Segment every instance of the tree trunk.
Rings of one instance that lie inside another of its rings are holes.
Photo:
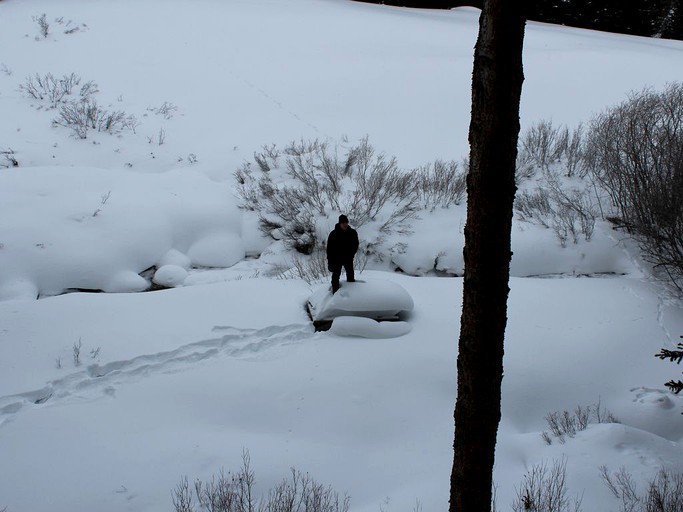
[[[511,255],[511,228],[515,190],[515,168],[519,127],[519,107],[523,78],[522,55],[525,21],[524,1],[486,0],[480,18],[479,35],[475,49],[472,88],[472,111],[469,135],[470,149],[470,167],[467,180],[468,207],[464,249],[465,273],[458,360],[458,393],[455,411],[454,463],[451,478],[450,512],[489,512],[491,505],[492,477],[497,433],[500,417],[504,338],[507,316],[509,269]]]

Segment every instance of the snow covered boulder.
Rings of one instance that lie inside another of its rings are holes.
[[[308,308],[314,322],[328,321],[341,316],[363,317],[378,320],[396,319],[399,313],[411,311],[414,305],[412,298],[405,289],[396,283],[386,280],[373,279],[365,281],[358,281],[350,283],[342,282],[341,287],[333,296],[328,285],[322,286],[313,293],[309,299]]]
[[[168,264],[160,267],[154,274],[153,281],[156,285],[167,287],[176,287],[183,284],[188,275],[187,270],[179,265]]]

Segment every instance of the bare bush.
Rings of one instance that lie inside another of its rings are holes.
[[[158,107],[148,107],[147,110],[155,114],[163,117],[168,120],[172,119],[176,112],[177,112],[178,108],[175,104],[165,101]]]
[[[522,136],[517,161],[517,179],[523,179],[532,177],[538,169],[545,171],[558,166],[564,169],[564,173],[568,178],[575,175],[584,176],[583,153],[583,129],[581,125],[571,131],[565,126],[559,127],[553,126],[551,121],[544,120],[532,126]]]
[[[311,254],[315,249],[323,246],[325,231],[336,214],[347,211],[353,224],[359,227],[373,222],[378,233],[408,232],[410,220],[416,217],[419,210],[419,200],[415,185],[415,176],[400,170],[395,159],[376,152],[365,138],[359,144],[343,151],[319,140],[294,142],[281,152],[273,146],[265,147],[263,152],[255,154],[256,167],[247,162],[235,172],[238,193],[242,200],[242,208],[259,213],[260,230],[275,239],[281,239],[302,254]],[[276,176],[275,169],[283,170],[284,178]]]
[[[173,490],[172,493],[172,503],[176,512],[194,512],[193,495],[187,477],[183,477]]]
[[[324,249],[316,249],[309,255],[296,254],[292,261],[291,268],[285,269],[280,273],[280,277],[284,279],[291,278],[304,280],[306,283],[311,284],[317,283],[328,278],[330,273],[328,267],[326,253]],[[368,262],[369,256],[371,252],[368,244],[364,243],[360,247],[354,259],[354,269],[359,273],[363,272]]]
[[[43,15],[33,17],[33,21],[37,23],[40,35],[44,38],[47,38],[49,31],[50,26],[45,13],[41,14]]]
[[[80,84],[81,78],[74,73],[62,76],[62,78],[57,78],[50,73],[43,75],[37,73],[26,78],[25,83],[20,85],[19,89],[29,97],[37,100],[46,103],[49,108],[55,108],[60,104],[66,101],[66,97],[72,95]],[[85,83],[80,92],[81,97],[89,97],[97,91],[97,85],[92,81]]]
[[[548,221],[554,211],[549,190],[545,188],[538,187],[535,191],[532,192],[525,190],[518,194],[515,198],[514,206],[516,211],[523,221],[536,222],[545,227],[551,227]]]
[[[18,167],[20,162],[15,158],[15,154],[13,150],[8,148],[9,149],[0,149],[0,168]]]
[[[594,119],[590,127],[585,148],[587,165],[594,179],[609,195],[615,216],[639,244],[644,256],[657,270],[661,270],[680,291],[683,277],[683,84],[673,83],[660,92],[647,89],[631,94],[627,101],[608,110]]]
[[[593,235],[598,214],[598,209],[593,200],[591,194],[587,189],[566,185],[552,169],[543,172],[542,180],[536,190],[532,192],[524,189],[515,199],[515,209],[522,220],[537,223],[545,227],[553,229],[557,238],[564,248],[570,241],[576,245],[581,238],[589,242]]]
[[[552,444],[552,437],[556,438],[562,444],[566,441],[566,437],[573,438],[578,432],[586,430],[590,423],[619,423],[619,420],[610,412],[604,409],[600,401],[598,403],[587,406],[577,406],[572,413],[566,410],[560,412],[557,411],[547,414],[545,418],[550,432],[543,432],[542,435],[547,444]]]
[[[554,461],[552,467],[548,467],[547,463],[543,462],[532,467],[524,477],[519,489],[516,490],[516,498],[512,505],[512,511],[517,512],[577,512],[581,510],[581,497],[571,499],[567,496],[566,473],[566,457],[558,461]]]
[[[448,207],[452,205],[459,205],[465,197],[466,189],[466,170],[461,170],[457,163],[453,161],[445,161],[437,160],[432,164],[428,164],[413,171],[417,192],[422,208],[427,209],[433,209],[437,207]]]
[[[195,497],[201,509],[210,512],[349,512],[349,497],[340,495],[330,487],[319,483],[310,476],[292,468],[290,476],[270,490],[267,495],[259,498],[255,497],[255,476],[250,466],[250,456],[245,450],[241,469],[236,474],[226,473],[222,470],[207,483],[196,479],[193,493],[190,487],[187,477],[183,477],[172,493],[172,501],[176,512],[195,512],[194,503]]]
[[[99,106],[95,100],[87,98],[78,101],[70,102],[62,105],[59,109],[58,115],[53,121],[54,125],[59,125],[70,128],[77,137],[84,140],[90,130],[95,130],[99,132],[106,132],[112,134],[119,133],[125,129],[129,129],[134,133],[139,124],[134,115],[128,115],[122,111],[109,111]]]
[[[309,475],[292,468],[290,478],[284,480],[269,492],[267,499],[259,506],[259,512],[347,512],[349,508],[350,497],[342,496],[331,488],[317,482]]]
[[[291,273],[292,277],[303,280],[309,284],[318,282],[329,275],[327,263],[326,254],[324,250],[319,249],[314,251],[309,255],[296,255],[293,259]]]
[[[621,501],[620,512],[680,512],[683,508],[683,474],[673,472],[665,468],[660,468],[655,477],[648,482],[646,494],[639,493],[637,486],[631,474],[624,467],[612,474],[606,466],[602,466],[600,469],[602,480],[615,497]]]

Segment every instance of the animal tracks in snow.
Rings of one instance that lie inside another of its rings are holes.
[[[138,356],[128,360],[113,361],[105,364],[92,364],[81,370],[50,382],[41,389],[0,397],[0,425],[12,415],[21,411],[24,407],[49,403],[75,395],[82,396],[90,391],[111,395],[115,394],[115,385],[132,381],[156,373],[168,373],[181,371],[194,363],[213,358],[224,357],[248,359],[258,357],[265,351],[275,347],[288,345],[314,336],[314,330],[312,324],[292,324],[284,326],[271,326],[260,329],[243,329],[227,326],[217,326],[212,329],[217,337],[187,344],[173,350]]]

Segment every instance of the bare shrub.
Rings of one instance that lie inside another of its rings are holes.
[[[645,258],[668,277],[669,281],[681,290],[680,282],[683,277],[683,84],[673,83],[660,92],[647,89],[632,93],[627,100],[596,117],[591,123],[586,142],[586,161],[592,176],[610,197],[614,214],[639,244]]]
[[[269,492],[268,496],[259,508],[259,512],[347,512],[349,508],[350,497],[342,496],[331,488],[317,482],[309,475],[292,468],[290,478],[284,480]]]
[[[255,154],[256,167],[247,162],[235,172],[237,191],[242,200],[242,208],[259,213],[261,231],[275,239],[281,239],[302,254],[309,254],[323,245],[330,222],[338,213],[347,212],[356,228],[373,222],[378,233],[408,232],[410,220],[416,217],[419,210],[419,203],[414,176],[399,169],[395,159],[376,152],[365,138],[357,145],[343,151],[319,140],[294,142],[281,152],[273,146],[264,147],[264,151]],[[285,177],[276,176],[274,169],[280,169]]]
[[[523,221],[536,222],[545,227],[550,227],[548,220],[552,215],[554,210],[552,205],[549,191],[545,188],[538,187],[535,191],[531,192],[527,190],[523,191],[516,196],[514,204],[516,211]]]
[[[526,131],[522,137],[522,152],[528,154],[534,163],[542,169],[546,169],[553,163],[559,160],[567,144],[568,130],[552,126],[552,121],[541,121]]]
[[[538,169],[545,171],[558,166],[563,168],[567,177],[576,175],[584,176],[583,141],[583,128],[581,124],[571,132],[567,126],[555,127],[551,121],[544,120],[532,126],[521,136],[517,162],[517,179],[523,179],[532,177]]]
[[[571,412],[566,410],[548,413],[545,418],[550,432],[541,433],[544,440],[547,444],[552,444],[552,437],[556,438],[561,444],[565,443],[566,437],[573,438],[578,432],[586,430],[590,423],[619,423],[619,420],[611,413],[604,409],[600,401],[598,403],[587,406],[578,406]]]
[[[127,128],[134,133],[139,124],[134,115],[128,115],[122,111],[109,111],[99,106],[96,101],[88,98],[84,98],[79,101],[75,101],[69,102],[60,106],[57,117],[53,121],[54,125],[59,125],[70,128],[77,137],[84,140],[90,130],[95,130],[99,132],[106,132],[112,134],[119,133]]]
[[[515,199],[515,209],[522,220],[537,223],[545,227],[553,229],[557,238],[564,248],[570,241],[575,244],[582,238],[589,242],[593,235],[598,214],[598,210],[588,189],[565,185],[554,170],[543,171],[542,179],[539,186],[532,192],[524,189]]]
[[[319,483],[310,476],[292,468],[289,479],[284,479],[264,496],[257,498],[254,493],[255,476],[250,466],[250,455],[245,451],[242,457],[243,462],[239,471],[234,474],[226,473],[222,470],[207,483],[196,479],[193,494],[187,478],[184,476],[172,492],[172,501],[176,512],[195,512],[194,503],[195,497],[201,509],[210,512],[349,512],[349,497],[340,495],[330,487]]]
[[[284,279],[291,278],[304,280],[308,284],[318,283],[329,277],[330,273],[328,269],[326,254],[325,250],[320,248],[315,250],[309,255],[296,254],[292,261],[291,268],[285,269],[280,273],[280,277]],[[354,268],[358,274],[363,272],[368,262],[371,252],[368,244],[362,243],[354,259]]]
[[[193,495],[189,485],[188,479],[185,475],[172,491],[172,500],[175,512],[194,512]]]
[[[47,38],[49,31],[50,26],[47,20],[47,16],[44,12],[41,16],[33,16],[33,21],[37,23],[40,35],[44,38]]]
[[[602,466],[600,469],[602,480],[615,497],[621,501],[620,512],[680,512],[683,508],[683,474],[674,472],[662,467],[657,473],[655,477],[648,482],[646,495],[639,493],[637,486],[631,474],[624,467],[612,474],[606,466]]]
[[[158,107],[148,107],[147,110],[155,114],[163,117],[168,120],[172,119],[176,112],[177,112],[178,108],[175,104],[165,101]]]
[[[566,457],[558,461],[554,461],[551,468],[544,462],[534,466],[526,473],[519,489],[516,489],[516,498],[512,505],[512,511],[517,512],[567,512],[572,511],[577,512],[581,510],[581,498],[577,496],[573,500],[567,496],[566,473]]]
[[[0,149],[0,168],[18,167],[20,162],[15,158],[15,154],[13,150],[8,148],[9,149]]]
[[[80,337],[77,343],[76,341],[73,345],[73,358],[74,366],[80,366],[81,364],[81,358],[82,340]]]
[[[57,78],[50,73],[43,75],[37,73],[26,78],[25,83],[20,85],[19,89],[29,97],[37,100],[46,103],[49,108],[55,108],[60,104],[66,101],[66,97],[73,94],[77,86],[80,85],[81,79],[76,73],[65,74],[61,78]],[[81,97],[88,97],[97,90],[97,85],[91,81],[85,84],[81,89]]]
[[[466,189],[466,170],[461,170],[455,161],[445,161],[437,160],[432,164],[428,164],[413,171],[417,192],[422,208],[427,209],[433,209],[437,207],[447,207],[453,205],[459,205],[465,197]]]
[[[314,251],[309,255],[296,255],[293,259],[291,273],[292,277],[303,280],[309,284],[318,282],[329,275],[327,264],[326,254],[324,250],[319,249]]]

